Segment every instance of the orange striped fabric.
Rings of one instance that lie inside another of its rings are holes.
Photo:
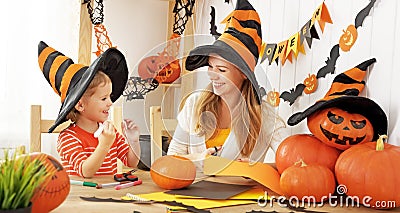
[[[82,173],[82,165],[85,160],[94,152],[98,144],[98,139],[94,137],[92,133],[87,132],[76,125],[72,123],[69,127],[61,132],[58,138],[57,145],[57,150],[61,158],[61,162],[63,166],[66,170],[69,175],[83,176]],[[125,140],[125,139],[120,133],[116,132],[116,138],[101,166],[95,175],[112,175],[117,173],[117,159],[120,159],[127,166],[127,154],[129,150],[129,146]]]
[[[65,72],[65,73],[62,79],[60,87],[61,97],[61,102],[64,102],[64,100],[66,97],[71,81],[74,76],[81,68],[85,67],[87,67],[81,64],[73,64],[69,66]]]

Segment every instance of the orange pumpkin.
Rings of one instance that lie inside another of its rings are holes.
[[[154,183],[160,187],[164,189],[178,189],[186,187],[190,185],[194,181],[196,174],[196,168],[193,162],[186,158],[179,156],[174,156],[166,155],[168,156],[163,156],[159,158],[151,165],[150,172],[151,177]]]
[[[160,70],[157,74],[155,78],[159,83],[172,83],[177,79],[179,78],[181,71],[180,65],[180,61],[178,59],[174,60],[171,60],[174,58],[170,57],[171,58],[167,61],[163,63],[161,62],[159,65],[159,70]]]
[[[274,89],[273,91],[269,91],[267,95],[267,101],[271,106],[275,107],[279,105],[280,101],[280,96],[278,91],[277,93]]]
[[[139,62],[138,69],[138,74],[142,79],[153,78],[156,76],[159,70],[158,64],[159,62],[158,56],[150,56],[144,58]]]
[[[40,159],[40,155],[46,155],[46,161],[43,165],[47,165],[46,169],[49,170],[49,166],[56,168],[56,172],[52,177],[48,177],[52,180],[45,181],[43,185],[39,187],[38,191],[36,191],[31,201],[32,203],[32,213],[38,213],[49,212],[56,208],[64,202],[68,195],[70,190],[70,180],[68,175],[66,171],[63,167],[58,161],[58,160],[51,156],[43,153],[33,153],[29,155],[35,159]]]
[[[368,196],[373,199],[365,199],[363,204],[373,208],[389,208],[400,207],[400,163],[400,147],[389,144],[384,144],[383,139],[387,135],[383,135],[375,142],[370,142],[354,146],[343,152],[338,159],[335,167],[335,171],[338,183],[341,184],[347,188],[346,194],[349,196],[357,196],[360,202]],[[394,206],[389,206],[394,204]]]
[[[327,145],[323,143],[318,139],[312,135],[304,134],[297,134],[288,137],[282,141],[278,148],[276,152],[275,160],[277,169],[281,175],[283,171],[297,162],[301,159],[311,164],[316,164],[328,167],[333,173],[336,161],[340,154],[340,151],[333,147]]]
[[[330,195],[334,193],[336,184],[334,175],[332,171],[324,166],[311,164],[307,165],[302,159],[294,165],[286,169],[282,174],[280,180],[280,186],[283,192],[286,197],[290,197],[294,196],[303,201],[316,202],[321,202],[325,201],[329,199]]]
[[[307,124],[309,129],[313,135],[323,142],[338,149],[343,150],[347,149],[352,146],[358,144],[372,141],[374,134],[373,126],[368,119],[364,116],[360,114],[354,113],[350,113],[344,110],[338,108],[332,107],[314,113],[307,118]]]
[[[312,93],[317,89],[318,85],[318,81],[315,74],[310,75],[309,73],[308,76],[303,82],[304,86],[305,84],[304,93],[306,94],[310,94]]]
[[[356,29],[354,25],[349,25],[346,30],[345,32],[343,29],[343,33],[340,38],[339,42],[339,46],[342,50],[346,52],[349,51],[354,44],[357,39],[358,35],[357,29]]]

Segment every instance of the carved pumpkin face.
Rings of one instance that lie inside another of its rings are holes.
[[[280,99],[279,92],[276,92],[274,89],[273,91],[269,91],[267,95],[267,101],[271,106],[275,107],[279,105],[280,101]]]
[[[68,175],[66,171],[60,163],[53,157],[49,155],[42,153],[33,153],[29,155],[34,158],[38,158],[42,155],[46,155],[46,165],[52,166],[56,169],[55,173],[47,183],[39,187],[40,188],[35,194],[31,201],[33,202],[32,209],[32,213],[50,212],[52,210],[56,208],[64,202],[68,195],[70,190],[70,180]]]
[[[356,29],[354,25],[349,25],[346,30],[345,32],[343,29],[343,33],[340,38],[339,42],[339,46],[342,50],[346,52],[349,51],[354,44],[357,39],[358,35],[357,29]]]
[[[321,111],[316,112],[307,118],[307,124],[309,129],[314,135],[316,137],[326,144],[337,148],[341,150],[347,149],[354,145],[372,141],[374,133],[373,127],[369,120],[363,115],[354,113],[350,113],[341,109],[337,108],[328,108]]]
[[[159,66],[160,70],[156,76],[155,79],[160,83],[170,83],[174,82],[177,78],[179,78],[181,70],[179,60],[175,59],[177,60],[170,60],[164,63],[161,63],[157,66]],[[172,57],[169,59],[173,59]]]
[[[175,59],[171,56],[167,57],[163,56],[150,56],[141,60],[138,66],[138,72],[139,76],[143,79],[151,78],[155,78],[159,83],[171,83],[177,79],[180,75],[181,70],[179,60]]]
[[[156,76],[159,69],[158,67],[159,59],[158,61],[158,56],[150,56],[145,58],[144,58],[139,62],[138,69],[138,74],[142,79],[153,78]]]
[[[303,83],[305,85],[304,92],[306,94],[310,94],[314,92],[317,88],[318,86],[318,82],[315,74],[310,75],[309,73],[308,78],[305,79]]]

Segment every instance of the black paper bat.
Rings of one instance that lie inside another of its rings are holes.
[[[365,18],[369,15],[370,11],[374,5],[375,4],[376,0],[371,0],[369,4],[358,13],[355,19],[355,28],[359,28],[357,27],[362,26],[362,24]]]
[[[330,57],[325,61],[326,65],[318,70],[316,78],[319,78],[324,77],[329,73],[333,74],[335,70],[336,61],[340,55],[339,52],[339,45],[337,44],[333,46],[330,52]]]
[[[229,4],[229,0],[226,0],[223,2]]]
[[[210,34],[214,36],[216,40],[217,39],[218,39],[221,34],[217,32],[217,26],[215,24],[215,9],[212,5],[211,7],[211,11],[210,15],[211,15],[210,27],[211,25],[210,30]]]
[[[301,83],[297,85],[295,89],[290,89],[290,92],[284,91],[280,96],[284,101],[288,101],[290,106],[291,105],[292,105],[297,98],[301,95],[302,95],[303,91],[305,87],[305,85]]]

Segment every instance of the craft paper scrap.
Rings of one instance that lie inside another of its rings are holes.
[[[182,203],[186,205],[193,206],[199,209],[206,209],[213,208],[230,206],[246,204],[253,204],[258,202],[251,200],[216,200],[197,198],[193,198],[189,199],[178,196],[167,194],[163,192],[156,192],[154,193],[142,194],[138,194],[137,196],[143,199],[151,200],[156,201],[174,201]]]
[[[252,188],[252,185],[240,185],[234,184],[220,183],[208,181],[203,180],[195,183],[183,189],[174,190],[170,190],[165,192],[167,194],[178,195],[193,196],[201,198],[212,199],[227,199],[235,195],[239,194]]]
[[[267,187],[273,191],[281,195],[283,194],[279,184],[280,180],[280,176],[277,170],[271,166],[267,164],[257,162],[252,164],[247,162],[240,162],[233,160],[228,159],[214,156],[209,156],[204,161],[204,174],[209,175],[232,176],[242,176],[250,178]]]

